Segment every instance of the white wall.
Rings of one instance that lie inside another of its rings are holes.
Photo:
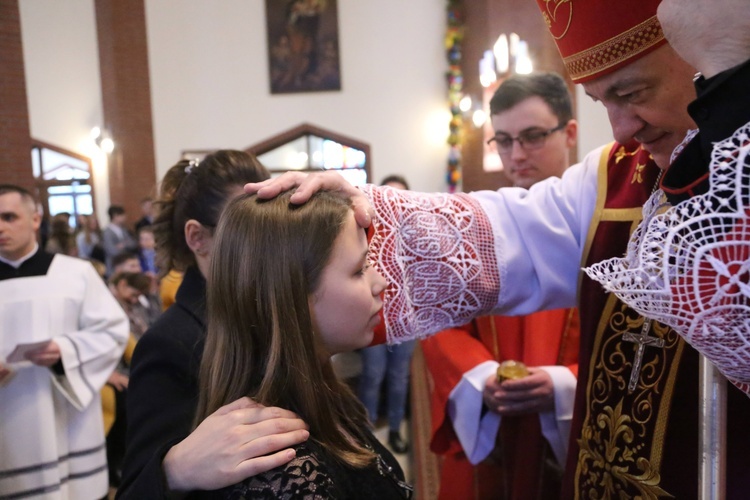
[[[589,152],[598,147],[613,141],[613,135],[605,108],[601,103],[594,102],[590,96],[586,95],[582,85],[576,85],[577,116],[579,122],[578,155],[580,161]]]
[[[202,0],[149,0],[146,5],[156,155],[159,177],[178,159],[181,151],[187,149],[243,148],[304,122],[309,122],[371,144],[375,183],[388,173],[401,172],[419,190],[436,191],[445,189],[446,140],[448,132],[444,55],[445,7],[443,2],[434,0],[384,1],[375,2],[338,0],[342,91],[271,95],[269,88],[264,0],[228,0],[209,2]]]
[[[242,148],[306,121],[370,143],[375,181],[395,171],[404,174],[418,190],[434,191],[445,190],[446,139],[448,135],[444,54],[445,6],[436,0],[415,0],[405,3],[389,0],[379,2],[339,1],[339,19],[342,92],[331,92],[273,95],[269,92],[264,0],[146,0],[146,7],[157,173],[159,177],[176,161],[183,149]],[[94,6],[91,0],[36,0],[20,2],[32,137],[85,154],[94,155],[88,135],[92,127],[103,123]],[[105,167],[96,173],[99,214],[109,203]]]
[[[389,173],[403,173],[417,191],[441,191],[445,189],[447,119],[444,43],[445,3],[438,0],[382,1],[338,0],[342,91],[273,95],[269,92],[264,0],[145,0],[156,155],[158,178],[177,160],[182,149],[243,148],[306,121],[370,143],[375,183]],[[92,127],[103,123],[94,7],[93,0],[36,0],[20,2],[25,62],[32,137],[94,157],[97,153],[87,135]],[[579,149],[581,155],[612,138],[604,109],[587,98],[578,86],[578,115],[581,123]],[[106,170],[97,156],[97,210],[103,216],[109,203]]]
[[[90,139],[90,132],[93,127],[102,125],[103,117],[94,5],[91,0],[36,0],[19,2],[30,127],[32,138],[65,148],[90,157],[94,160],[94,174],[96,197],[96,209],[101,221],[109,204],[109,192],[105,158]]]

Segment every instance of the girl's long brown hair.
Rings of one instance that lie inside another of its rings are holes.
[[[294,411],[310,425],[310,436],[340,460],[355,467],[362,467],[372,462],[374,454],[365,447],[365,432],[369,424],[364,409],[348,387],[337,379],[327,354],[314,333],[308,299],[318,286],[321,274],[329,260],[334,243],[351,209],[349,201],[330,193],[320,192],[302,206],[290,205],[288,192],[266,202],[245,194],[227,204],[215,236],[207,293],[208,329],[200,376],[200,392],[196,422],[200,422],[223,405],[246,395],[266,406],[277,406]]]

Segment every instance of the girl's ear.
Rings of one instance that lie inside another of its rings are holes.
[[[184,232],[187,245],[194,254],[204,257],[208,255],[210,249],[209,246],[211,242],[209,231],[200,223],[194,219],[190,219],[185,223]]]

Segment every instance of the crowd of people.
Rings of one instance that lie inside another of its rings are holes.
[[[698,0],[649,0],[638,3],[580,0],[576,11],[538,0],[573,81],[607,108],[615,139],[568,166],[577,128],[564,79],[549,73],[512,77],[501,84],[490,103],[494,145],[515,187],[468,194],[415,194],[406,185],[353,187],[337,174],[288,173],[273,180],[253,155],[221,149],[198,161],[179,161],[162,178],[157,200],[143,200],[143,217],[131,233],[123,207],[111,206],[108,226],[101,232],[94,216],[81,217],[72,233],[68,214],[56,214],[40,242],[41,220],[33,194],[20,186],[0,186],[0,497],[101,498],[115,485],[118,498],[412,498],[413,491],[393,454],[409,448],[398,432],[409,386],[403,374],[418,339],[432,379],[431,449],[444,457],[440,498],[694,498],[698,490],[698,355],[703,352],[728,378],[726,495],[740,499],[750,488],[743,457],[750,438],[750,354],[747,336],[747,226],[750,107],[746,103],[750,40],[715,33],[716,22],[746,33],[739,0],[721,0],[722,9]],[[334,373],[331,356],[361,349],[365,365],[357,394]],[[386,399],[390,450],[372,435],[384,373],[393,373]],[[162,312],[159,282],[177,284],[172,305]],[[381,322],[392,348],[371,347]]]

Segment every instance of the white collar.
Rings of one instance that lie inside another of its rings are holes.
[[[0,261],[7,264],[16,269],[18,269],[25,261],[29,259],[38,251],[39,247],[38,243],[35,243],[34,248],[30,252],[19,259],[14,261],[9,260],[4,258],[0,255]]]

